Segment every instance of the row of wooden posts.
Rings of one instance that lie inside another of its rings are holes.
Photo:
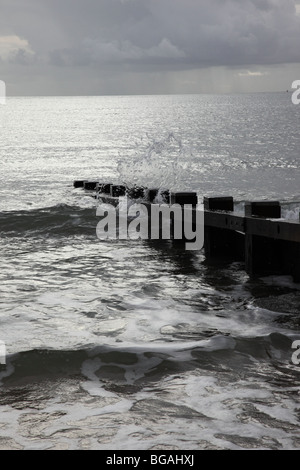
[[[235,211],[233,197],[225,197],[204,197],[204,250],[207,261],[221,259],[235,260],[244,262],[247,273],[252,276],[268,275],[273,274],[279,275],[283,274],[292,276],[296,282],[300,282],[300,220],[287,220],[282,218],[282,209],[279,201],[254,201],[246,203],[243,214]],[[159,192],[158,188],[147,188],[134,186],[129,188],[123,185],[117,185],[96,181],[76,180],[73,187],[95,192],[96,198],[100,196],[102,200],[117,205],[119,197],[127,195],[129,198],[143,200],[149,204],[155,203],[158,192],[160,196],[160,201],[167,204],[192,205],[195,211],[198,201],[197,192],[171,192],[167,190]]]

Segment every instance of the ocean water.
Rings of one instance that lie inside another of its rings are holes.
[[[298,219],[300,204],[299,172],[300,124],[300,106],[293,105],[289,93],[222,95],[8,98],[6,106],[0,106],[0,148],[1,174],[0,197],[0,343],[6,347],[6,365],[0,365],[0,449],[92,449],[115,450],[131,449],[172,450],[225,449],[296,449],[300,447],[300,366],[292,362],[292,342],[300,339],[300,286],[287,276],[250,279],[241,263],[207,263],[203,251],[188,251],[167,241],[97,240],[96,200],[81,190],[73,188],[73,179],[94,178],[115,182],[197,191],[200,200],[209,195],[232,195],[239,211],[247,200],[281,200],[285,219]]]

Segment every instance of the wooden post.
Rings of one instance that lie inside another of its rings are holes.
[[[83,185],[84,189],[90,191],[95,191],[97,186],[99,183],[99,181],[85,181]]]
[[[274,238],[253,234],[252,229],[256,224],[255,220],[253,224],[251,218],[281,218],[281,207],[279,201],[264,201],[262,202],[250,202],[245,204],[246,227],[245,238],[245,268],[247,273],[251,275],[258,275],[256,274],[266,275],[280,272],[280,267],[282,263],[282,243]]]
[[[204,197],[204,210],[211,211],[220,211],[233,212],[234,208],[234,204],[233,197]]]
[[[175,243],[182,243],[188,241],[194,243],[195,239],[191,240],[187,240],[185,236],[185,224],[187,223],[185,220],[185,206],[187,205],[191,206],[191,211],[192,229],[194,233],[196,230],[196,209],[198,202],[198,197],[196,192],[175,192],[169,194],[170,201],[170,205],[177,205],[181,206],[181,228],[182,234],[181,238],[175,238],[175,224],[180,222],[175,220],[173,213],[171,216],[171,231],[172,241]]]
[[[130,188],[127,188],[127,194],[129,198],[134,199],[143,199],[145,196],[145,191],[147,188],[135,186],[134,186]]]
[[[247,202],[245,205],[245,217],[277,218],[281,218],[281,207],[279,201],[260,201],[258,202]]]
[[[286,274],[292,276],[295,282],[300,282],[300,239],[298,243],[296,242],[286,241],[284,239],[281,243],[281,261],[280,270],[282,274]]]
[[[150,188],[145,191],[145,197],[147,201],[147,202],[154,203],[154,201],[158,194],[159,190],[159,188]]]
[[[238,231],[232,230],[228,220],[228,228],[224,228],[223,222],[220,218],[220,224],[216,221],[215,226],[210,226],[205,222],[204,237],[204,246],[205,254],[208,260],[217,257],[237,260],[244,259],[244,234]],[[204,197],[204,211],[205,209],[204,217],[206,222],[207,218],[206,213],[215,212],[225,212],[232,213],[234,209],[234,204],[233,197]],[[226,216],[225,218],[225,225],[226,223]]]
[[[112,197],[116,197],[125,196],[126,192],[126,186],[122,185],[110,185],[110,194]]]
[[[146,201],[150,203],[154,203],[155,199],[159,200],[160,203],[169,204],[170,202],[170,191],[166,189],[154,188],[148,188],[150,189],[146,189],[144,194],[145,196]]]
[[[106,195],[110,195],[111,193],[111,188],[112,184],[110,183],[101,183],[103,184],[99,184],[97,188],[98,193],[101,193]]]
[[[178,204],[182,206],[187,205],[191,205],[195,208],[197,206],[198,202],[198,197],[196,192],[174,192],[176,193],[171,193],[171,204]]]
[[[75,180],[73,183],[74,188],[83,188],[84,186],[84,182],[85,184],[86,180]]]

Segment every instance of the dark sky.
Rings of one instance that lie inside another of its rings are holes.
[[[300,78],[300,1],[290,0],[0,0],[0,79],[6,82],[8,95],[74,95],[225,92],[264,91],[276,91],[288,89],[293,81]]]

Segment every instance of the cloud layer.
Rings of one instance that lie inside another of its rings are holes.
[[[295,0],[84,0],[2,0],[2,12],[0,20],[0,57],[2,61],[23,65],[47,68],[52,69],[70,69],[87,68],[126,73],[180,72],[213,67],[239,67],[247,70],[253,66],[267,66],[300,62],[300,18],[297,14]]]

